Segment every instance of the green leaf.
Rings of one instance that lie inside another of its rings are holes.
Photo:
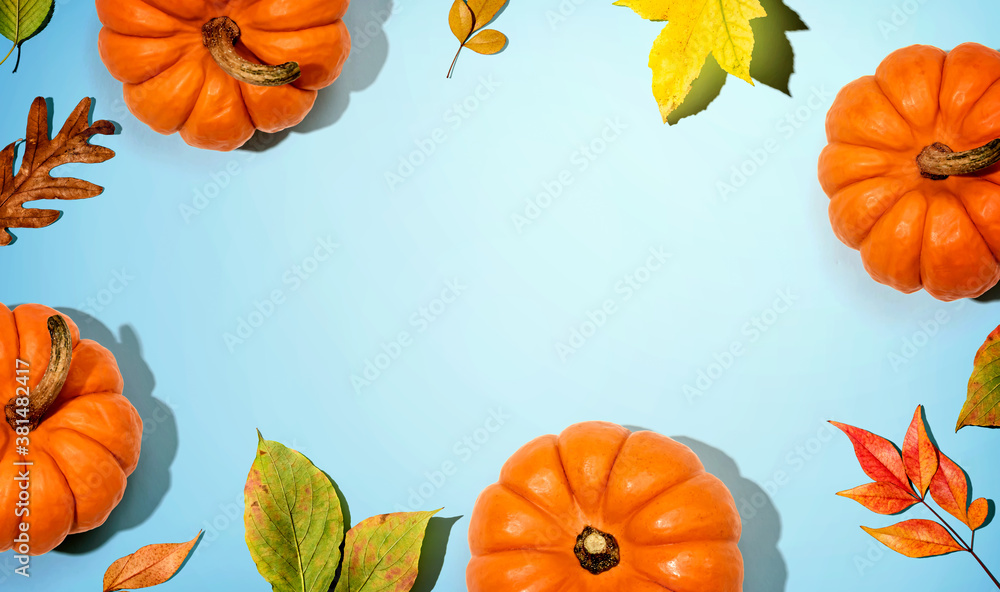
[[[53,0],[0,0],[0,33],[14,44],[12,49],[35,34],[43,27],[53,7]],[[6,55],[0,62],[6,61]]]
[[[264,440],[258,431],[259,441],[256,456],[247,479],[245,490],[245,510],[246,542],[259,572],[272,586],[274,592],[328,592],[340,562],[340,545],[344,536],[343,514],[337,493],[330,479],[303,455],[276,442]]]
[[[1000,327],[997,327],[986,339],[974,358],[974,368],[968,384],[967,399],[959,415],[956,427],[956,431],[966,426],[1000,427]]]
[[[411,589],[417,577],[421,548],[429,519],[440,510],[430,512],[396,513],[369,518],[351,529],[346,538],[344,567],[335,592],[407,592]]]

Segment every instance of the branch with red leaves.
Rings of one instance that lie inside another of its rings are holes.
[[[891,549],[908,557],[928,557],[963,551],[971,554],[1000,590],[1000,583],[974,551],[975,532],[986,524],[990,513],[990,502],[984,498],[969,501],[969,480],[964,470],[939,450],[931,438],[923,414],[923,406],[918,406],[904,439],[902,452],[890,441],[862,429],[830,421],[850,438],[863,471],[875,481],[837,494],[857,501],[873,512],[885,515],[900,514],[916,504],[922,504],[939,520],[911,519],[883,528],[870,528],[862,526],[863,530]],[[928,492],[939,507],[966,525],[972,533],[968,543],[926,500]]]

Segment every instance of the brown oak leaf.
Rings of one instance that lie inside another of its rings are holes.
[[[36,97],[29,111],[21,166],[15,177],[13,171],[19,139],[0,151],[0,247],[13,243],[14,238],[7,230],[11,228],[39,228],[51,225],[60,217],[61,211],[23,207],[26,202],[47,199],[73,200],[94,197],[102,192],[104,188],[92,183],[71,177],[52,177],[50,173],[53,168],[68,163],[101,163],[116,155],[110,148],[88,144],[88,140],[96,134],[110,135],[115,132],[115,125],[103,119],[87,126],[91,103],[90,98],[84,98],[77,106],[55,138],[50,139],[47,104],[44,98]]]

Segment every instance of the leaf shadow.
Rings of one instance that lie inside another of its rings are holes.
[[[178,434],[175,416],[168,404],[152,396],[155,386],[155,377],[143,358],[141,343],[133,328],[127,324],[119,329],[120,338],[90,315],[70,308],[59,308],[58,310],[73,319],[79,327],[81,338],[95,340],[110,351],[115,357],[124,381],[124,395],[137,410],[143,422],[141,450],[138,465],[130,477],[123,498],[102,526],[88,532],[70,535],[55,551],[70,554],[82,554],[91,552],[102,546],[119,531],[131,529],[143,524],[155,511],[168,491],[171,483],[170,469],[178,449]]]
[[[383,26],[398,10],[395,0],[353,0],[343,20],[351,35],[352,46],[350,54],[339,77],[331,86],[320,90],[311,110],[297,126],[274,133],[256,132],[252,138],[238,150],[254,152],[263,152],[276,146],[288,138],[291,133],[311,133],[336,124],[346,112],[353,94],[369,88],[377,79],[387,61],[389,49],[388,39]]]
[[[342,569],[344,564],[343,560],[345,551],[346,539],[346,533],[351,529],[351,515],[349,506],[345,495],[335,480],[325,471],[316,467],[329,481],[333,487],[337,495],[340,504],[343,522],[345,537],[340,543],[339,548],[341,560],[336,570],[334,579],[328,591],[333,592],[340,579]],[[313,461],[309,460],[310,464]]]
[[[689,437],[681,436],[671,436],[674,440],[688,446],[699,458],[707,471],[721,480],[731,492],[739,512],[742,524],[742,535],[738,545],[744,560],[743,592],[783,592],[786,588],[788,573],[786,563],[777,545],[780,539],[781,527],[780,517],[768,493],[754,482],[742,476],[736,462],[721,450]],[[626,425],[628,429],[635,431],[650,431],[646,428]]]
[[[750,20],[755,42],[750,67],[751,78],[791,97],[789,88],[790,78],[794,71],[794,51],[787,36],[788,32],[808,30],[808,26],[795,11],[784,4],[784,0],[759,0],[768,16]],[[691,91],[683,103],[668,116],[668,123],[673,126],[682,119],[702,112],[718,97],[729,76],[718,64],[714,57],[710,55],[699,77],[693,82]]]
[[[986,519],[980,527],[980,529],[986,527],[992,522],[995,517],[996,513],[996,502],[993,500],[987,500],[988,507],[988,511]]]
[[[418,575],[410,592],[430,592],[436,584],[442,570],[445,556],[452,528],[462,516],[447,518],[434,517],[430,519],[426,531],[418,566]]]

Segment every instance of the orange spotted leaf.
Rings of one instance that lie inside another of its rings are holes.
[[[864,472],[876,482],[884,482],[894,484],[905,490],[910,490],[911,486],[907,477],[900,452],[890,441],[862,429],[837,422],[829,422],[844,432],[850,439],[854,447],[855,453]]]
[[[939,453],[939,468],[930,485],[930,491],[934,500],[939,506],[950,514],[964,523],[969,524],[968,513],[968,480],[965,472],[955,463],[943,453]]]
[[[984,498],[978,498],[971,503],[968,510],[968,525],[972,530],[976,530],[980,528],[985,524],[989,514],[989,502]]]
[[[418,566],[426,528],[430,519],[438,511],[428,512],[396,513],[372,517],[359,523],[347,533],[344,549],[344,561],[340,578],[334,592],[409,592],[418,576]]]
[[[922,406],[917,407],[903,443],[903,460],[906,472],[921,496],[925,496],[931,481],[938,468],[938,452],[929,437]]]
[[[104,592],[145,588],[161,584],[172,578],[184,563],[200,536],[201,531],[195,538],[185,543],[148,545],[129,555],[116,560],[107,570],[104,576],[103,585]]]
[[[886,515],[900,513],[920,501],[909,490],[905,490],[892,483],[875,482],[837,493],[840,496],[855,500],[873,512]]]
[[[947,531],[941,524],[929,520],[919,519],[912,519],[888,527],[875,529],[862,526],[863,530],[891,549],[908,557],[915,558],[936,556],[964,550]]]

